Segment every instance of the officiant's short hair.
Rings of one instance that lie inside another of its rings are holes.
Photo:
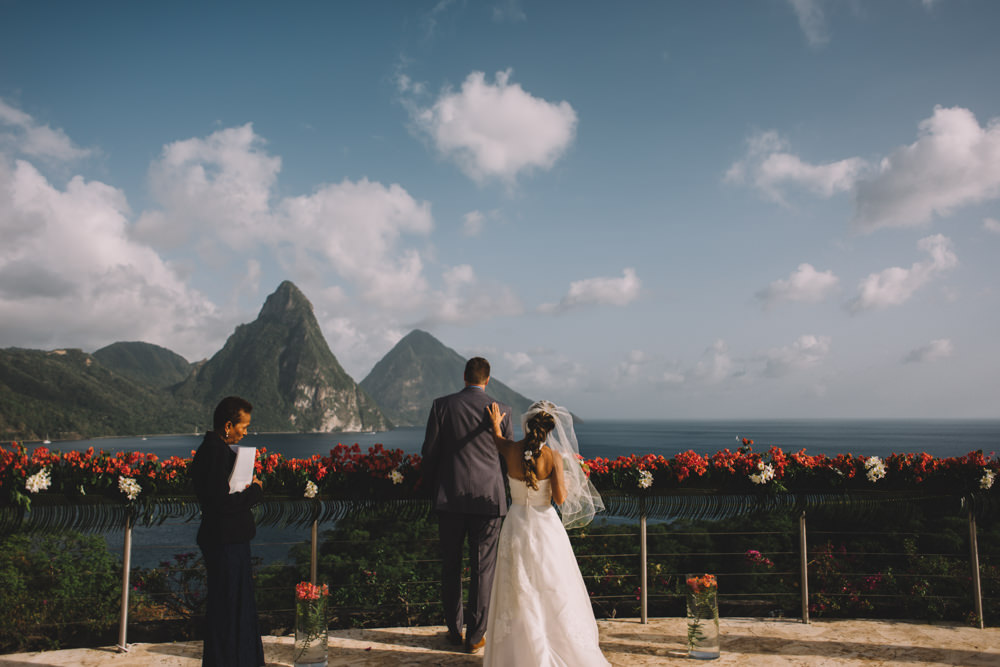
[[[243,412],[249,415],[252,411],[252,406],[250,402],[238,396],[228,396],[221,400],[215,409],[213,417],[213,427],[215,431],[221,432],[225,429],[225,425],[230,422],[234,424],[238,423],[240,420],[239,412]]]
[[[485,358],[479,357],[472,357],[466,364],[464,376],[465,381],[474,384],[481,385],[486,383],[490,376],[490,364]]]

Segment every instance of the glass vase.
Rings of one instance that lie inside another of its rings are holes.
[[[689,574],[686,579],[687,629],[688,656],[697,659],[715,659],[720,657],[720,642],[717,585],[715,577],[709,574]]]
[[[294,664],[298,667],[326,667],[328,653],[327,596],[322,596],[315,599],[296,599],[295,636],[294,649],[295,653]]]

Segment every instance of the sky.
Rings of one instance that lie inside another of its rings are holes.
[[[332,352],[357,382],[410,330],[422,328],[465,356],[487,356],[496,377],[527,396],[562,403],[585,419],[996,418],[1000,399],[1000,38],[1000,4],[989,0],[800,0],[613,2],[499,0],[420,2],[65,3],[0,0],[0,347],[97,349],[116,341],[150,341],[196,362],[217,352],[238,324],[251,321],[282,280],[291,280],[309,297]]]

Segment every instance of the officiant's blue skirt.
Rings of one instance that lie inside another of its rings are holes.
[[[255,601],[250,545],[246,543],[218,545],[200,544],[207,572],[207,605],[202,666],[207,667],[261,667],[265,665],[264,655]]]

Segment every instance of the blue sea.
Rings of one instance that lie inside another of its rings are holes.
[[[652,453],[670,457],[688,449],[705,455],[726,448],[734,449],[742,437],[753,439],[757,452],[776,445],[787,452],[806,449],[807,453],[834,455],[841,453],[886,456],[892,453],[923,452],[939,457],[949,457],[980,450],[988,454],[1000,450],[1000,420],[610,420],[589,420],[576,426],[581,453],[586,458]],[[424,437],[424,428],[403,428],[380,433],[251,433],[240,443],[246,446],[265,447],[271,452],[279,452],[290,458],[307,457],[317,453],[326,455],[336,444],[359,444],[363,450],[379,442],[388,449],[400,448],[407,453],[419,453]],[[162,458],[173,455],[188,456],[201,442],[202,434],[104,438],[51,443],[50,447],[61,451],[84,450],[92,446],[97,450],[153,452]]]
[[[777,446],[788,452],[804,449],[810,454],[888,455],[893,453],[924,452],[937,457],[960,456],[978,449],[989,455],[1000,450],[1000,420],[725,420],[655,421],[591,420],[576,425],[581,454],[586,458],[653,453],[669,457],[688,450],[709,455],[724,448],[736,449],[742,437],[753,439],[756,452]],[[326,453],[337,444],[359,444],[363,450],[377,443],[409,453],[419,453],[424,435],[423,428],[406,428],[378,433],[288,434],[250,433],[240,444],[261,447],[293,459]],[[133,537],[133,566],[152,567],[176,554],[198,550],[194,543],[197,524],[177,522],[150,528],[136,527]],[[187,457],[201,443],[202,435],[183,435],[104,438],[51,443],[50,447],[61,451],[84,450],[89,447],[110,452],[125,451],[153,452],[162,458],[177,455]],[[308,530],[261,527],[253,544],[254,553],[266,562],[285,560],[290,544],[310,539]],[[122,553],[122,532],[105,534],[110,550]]]

